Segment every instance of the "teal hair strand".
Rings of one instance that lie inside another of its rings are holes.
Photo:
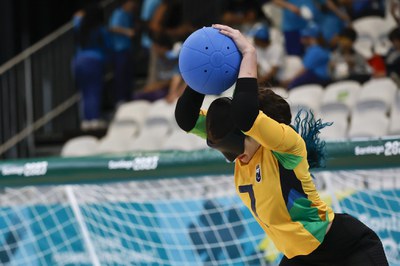
[[[332,122],[327,122],[323,123],[321,119],[316,120],[314,114],[311,110],[307,110],[301,109],[297,114],[294,120],[293,128],[299,133],[305,142],[307,150],[307,158],[310,168],[316,168],[325,167],[327,155],[325,147],[325,141],[319,139],[320,130],[324,128],[333,124]]]

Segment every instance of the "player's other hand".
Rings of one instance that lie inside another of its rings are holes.
[[[238,30],[225,25],[217,24],[213,24],[212,27],[217,29],[223,34],[229,37],[234,41],[240,52],[244,55],[247,53],[255,53],[255,49],[254,47],[244,35]]]

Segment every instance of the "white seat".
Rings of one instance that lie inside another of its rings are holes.
[[[131,138],[137,135],[139,132],[142,125],[137,123],[133,121],[113,121],[108,127],[106,136],[112,138],[117,138],[122,139]]]
[[[303,64],[301,58],[297,56],[293,56],[289,55],[285,56],[284,63],[277,76],[279,81],[283,81],[290,80],[303,68]]]
[[[187,133],[181,130],[175,130],[164,142],[162,145],[162,149],[165,150],[183,150],[188,151],[193,150],[204,149],[208,148],[208,147],[205,140],[193,134]]]
[[[131,146],[130,144],[133,143],[134,139],[133,137],[128,137],[122,138],[106,136],[100,140],[96,152],[98,154],[99,154],[119,153],[132,151]]]
[[[396,84],[389,78],[379,78],[370,80],[364,84],[360,91],[359,96],[357,100],[355,108],[357,108],[359,111],[371,109],[379,109],[385,112],[389,112],[391,106],[395,98],[397,90]]]
[[[157,123],[158,121],[163,122],[161,121],[166,121],[170,124],[174,118],[174,112],[176,104],[176,102],[174,103],[168,103],[165,99],[161,99],[154,102],[149,109],[147,115],[145,119],[145,123]]]
[[[353,112],[349,129],[348,136],[350,138],[376,137],[380,137],[388,135],[389,123],[389,119],[386,114],[386,113],[381,110],[377,109],[369,109],[371,110],[357,111]]]
[[[338,81],[340,82],[333,83],[327,86],[323,95],[320,108],[321,112],[325,114],[329,112],[347,112],[348,115],[353,107],[355,103],[361,88],[361,86],[358,82],[354,81]]]
[[[170,133],[171,127],[168,123],[163,124],[157,123],[158,124],[145,125],[142,129],[138,137],[133,140],[129,145],[129,150],[142,151],[159,150],[162,146],[163,143]]]
[[[151,105],[152,104],[147,101],[143,100],[137,100],[133,101],[121,104],[117,109],[115,116],[114,116],[113,120],[120,121],[135,121],[139,123],[143,122],[149,109],[150,109]]]
[[[96,137],[92,136],[81,136],[68,140],[63,146],[61,152],[61,156],[65,157],[80,156],[86,156],[95,154],[97,150],[98,144],[98,140]]]
[[[392,135],[400,135],[400,91],[397,91],[397,94],[396,99],[392,105],[390,115],[390,121],[389,134]]]
[[[137,101],[133,101],[121,104],[118,108],[107,130],[107,138],[111,138],[115,137],[124,139],[129,138],[137,134],[140,128],[144,122],[151,105],[148,101],[139,100]]]
[[[377,16],[370,16],[368,17],[364,17],[354,20],[352,24],[354,28],[358,35],[358,37],[355,43],[355,49],[365,56],[366,49],[366,45],[369,41],[370,48],[374,48],[375,52],[382,55],[386,54],[389,47],[389,41],[387,37],[388,33],[395,26],[389,21]],[[372,54],[372,49],[370,55],[365,58],[369,58]],[[361,50],[358,48],[362,48]]]
[[[322,86],[314,84],[306,85],[296,87],[289,91],[289,96],[287,100],[291,108],[292,113],[292,117],[296,117],[295,116],[299,110],[304,109],[308,110],[312,110],[315,115],[318,114],[320,105],[320,100],[322,96],[323,92]]]
[[[345,112],[328,112],[326,113],[321,113],[321,118],[325,124],[325,122],[333,122],[333,124],[321,130],[321,138],[326,140],[329,139],[329,140],[334,139],[343,139],[347,137],[348,125],[349,124],[348,119],[348,114]]]

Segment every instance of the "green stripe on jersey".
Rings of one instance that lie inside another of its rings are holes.
[[[299,198],[294,201],[293,207],[288,211],[293,221],[296,221],[301,223],[307,231],[311,233],[321,244],[324,239],[329,222],[328,213],[326,213],[326,217],[327,217],[326,221],[321,220],[320,216],[318,214],[318,209],[315,207],[311,207],[312,202],[306,198]]]
[[[194,128],[190,131],[188,132],[194,134],[204,139],[207,139],[206,126],[206,116],[201,114],[200,114],[196,122],[196,124]]]
[[[285,169],[289,170],[293,170],[301,161],[303,158],[303,157],[291,154],[272,151],[272,152],[277,159],[282,165]]]

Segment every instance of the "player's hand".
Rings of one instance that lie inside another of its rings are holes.
[[[225,25],[217,24],[213,24],[212,27],[217,29],[221,32],[220,33],[225,35],[231,38],[235,43],[239,50],[242,54],[243,55],[247,53],[252,53],[256,52],[254,47],[244,35],[238,30]]]

